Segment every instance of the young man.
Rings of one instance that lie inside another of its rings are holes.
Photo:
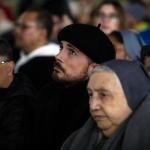
[[[15,150],[23,149],[27,149],[30,144],[31,144],[32,140],[34,120],[34,106],[35,100],[34,89],[31,84],[30,82],[25,76],[21,75],[14,75],[13,73],[14,67],[14,63],[12,60],[12,50],[8,43],[2,39],[0,39],[0,149]]]
[[[60,43],[60,53],[56,56],[56,60],[52,76],[55,81],[54,83],[49,85],[42,90],[39,99],[39,103],[41,111],[39,115],[40,116],[39,129],[38,134],[39,132],[40,141],[38,147],[45,149],[49,149],[58,150],[62,143],[70,133],[76,129],[80,128],[82,126],[89,116],[88,107],[88,95],[86,90],[87,78],[87,74],[89,69],[97,63],[101,63],[108,60],[115,58],[115,50],[112,44],[106,35],[100,30],[96,27],[88,25],[80,24],[72,24],[62,29],[58,35],[58,40]]]

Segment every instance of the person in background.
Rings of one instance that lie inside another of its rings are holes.
[[[119,31],[117,30],[123,29],[125,28],[124,13],[124,12],[123,8],[119,2],[115,1],[102,1],[93,11],[91,14],[93,19],[92,20],[94,21],[92,21],[95,26],[98,26],[96,25],[100,24],[100,28],[104,33],[108,35],[109,34],[113,31],[115,30]]]
[[[60,30],[66,26],[71,24],[75,22],[75,21],[74,17],[73,17],[68,5],[68,1],[66,0],[56,0],[58,1],[53,0],[49,1],[50,0],[46,0],[44,4],[43,2],[42,8],[46,9],[51,15],[52,17],[53,23],[54,23],[51,35],[51,40],[57,43],[58,43],[57,38],[57,36]]]
[[[27,75],[32,81],[34,85],[37,89],[38,90],[50,79],[49,77],[52,71],[53,66],[54,56],[58,54],[59,50],[59,46],[56,44],[50,41],[49,40],[52,30],[53,26],[53,22],[51,17],[49,13],[46,11],[40,8],[31,8],[22,14],[19,18],[16,23],[15,36],[16,45],[22,49],[21,55],[20,58],[16,63],[14,73],[21,72]]]
[[[4,150],[22,150],[29,149],[32,143],[32,141],[34,130],[35,108],[35,90],[30,82],[30,80],[23,75],[19,74],[15,74],[13,73],[14,67],[14,63],[12,57],[12,51],[10,46],[8,42],[3,39],[0,39],[0,149]]]
[[[127,27],[127,28],[138,31],[140,32],[145,30],[149,27],[149,23],[147,19],[146,8],[147,10],[146,3],[142,0],[138,0],[136,1],[132,0],[128,0],[128,2],[126,4],[124,8],[125,14],[125,19]]]
[[[60,44],[60,50],[59,54],[55,56],[56,61],[55,62],[53,71],[52,75],[54,82],[44,87],[40,92],[38,97],[39,101],[39,119],[37,125],[39,125],[37,132],[36,138],[39,138],[38,143],[36,139],[36,147],[47,150],[52,149],[58,150],[65,139],[75,130],[81,127],[88,118],[89,117],[88,106],[88,96],[86,90],[87,78],[87,74],[89,69],[96,65],[96,63],[101,63],[108,60],[115,59],[115,50],[112,43],[106,35],[98,28],[94,26],[83,24],[72,24],[65,27],[59,32],[58,36],[58,40]]]
[[[95,5],[97,5],[97,3],[100,3],[96,0],[97,1],[89,0],[70,0],[72,1],[68,1],[69,6],[72,14],[76,21],[76,22],[85,24],[89,24],[91,19],[91,18],[90,14]]]
[[[134,150],[132,149],[141,150],[148,150],[150,146],[150,135],[148,134],[150,130],[149,128],[150,118],[149,112],[150,102],[150,82],[149,77],[141,63],[137,61],[117,60],[113,60],[95,67],[94,69],[89,72],[89,81],[87,87],[88,92],[89,96],[89,107],[91,116],[84,126],[76,131],[65,141],[60,150]]]
[[[122,59],[135,60],[139,60],[140,62],[140,55],[141,49],[144,44],[143,40],[141,38],[138,33],[133,31],[127,30],[121,30],[119,31],[114,31],[108,35],[110,39],[114,45],[116,49],[116,59]]]
[[[144,65],[150,77],[150,45],[146,45],[144,46],[143,46],[141,50],[141,55],[140,53],[141,57],[141,61]]]
[[[150,44],[150,36],[149,38],[150,30],[150,26],[149,9],[149,3],[148,1],[138,0],[137,1],[133,0],[128,0],[126,5],[125,6],[125,17],[127,28],[138,31],[139,33],[139,34],[144,41],[147,45]]]

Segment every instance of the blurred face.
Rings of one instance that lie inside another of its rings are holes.
[[[13,70],[14,66],[12,61],[7,62],[7,59],[5,57],[1,56],[0,57],[0,88],[1,88],[5,87],[5,85],[7,82],[9,78],[9,76],[13,74]]]
[[[150,56],[146,56],[144,59],[144,65],[148,72],[148,73],[150,77]]]
[[[58,33],[61,29],[61,18],[59,16],[53,15],[52,17],[54,25],[53,26],[52,35],[51,33],[51,38],[52,40],[56,40],[57,39],[57,35]]]
[[[90,63],[91,62],[89,58],[78,49],[76,47],[69,43],[65,41],[62,41],[60,45],[60,52],[56,57],[56,62],[54,66],[53,77],[55,80],[68,81],[76,81],[85,80],[87,78],[87,74]]]
[[[57,35],[61,29],[70,24],[72,24],[72,20],[70,19],[68,15],[65,14],[61,16],[53,15],[52,14],[53,23],[54,23],[52,32],[51,37],[52,40],[57,40]]]
[[[125,50],[124,49],[124,45],[118,41],[115,37],[111,35],[110,37],[109,35],[109,38],[113,44],[115,48],[116,52],[116,59],[122,59],[129,60],[129,58]]]
[[[131,13],[130,15],[127,11],[125,14],[125,18],[126,24],[129,29],[134,29],[135,27],[135,26],[138,22],[134,16],[133,17]]]
[[[37,13],[35,12],[27,12],[23,14],[18,20],[16,24],[15,32],[16,44],[19,47],[24,49],[32,47],[36,45],[39,41],[40,35],[41,35],[40,28],[37,27],[36,21]]]
[[[99,8],[98,12],[98,16],[95,19],[95,25],[101,24],[100,29],[101,27],[101,29],[104,33],[109,34],[113,31],[116,30],[120,30],[120,22],[118,14],[114,7],[112,5],[106,4],[108,5],[103,5],[103,6]]]
[[[88,88],[89,97],[89,101],[90,111],[91,115],[95,121],[97,125],[101,130],[106,137],[110,137],[119,126],[128,118],[132,111],[129,107],[121,85],[120,82],[117,77],[114,73],[106,72],[98,72],[100,73],[95,73],[90,77],[87,88]]]

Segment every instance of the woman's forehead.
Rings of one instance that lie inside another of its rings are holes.
[[[102,87],[111,88],[116,88],[114,87],[119,88],[121,88],[121,84],[119,79],[116,74],[112,72],[103,71],[101,72],[96,72],[91,75],[88,83],[88,88],[92,87],[97,88],[97,89]]]

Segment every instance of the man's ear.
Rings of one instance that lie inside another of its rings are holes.
[[[11,61],[7,63],[7,70],[8,76],[11,76],[13,73],[14,67],[15,65],[13,61]]]
[[[91,63],[88,68],[88,75],[91,71],[92,73],[92,71],[96,66],[101,65],[96,63]]]

